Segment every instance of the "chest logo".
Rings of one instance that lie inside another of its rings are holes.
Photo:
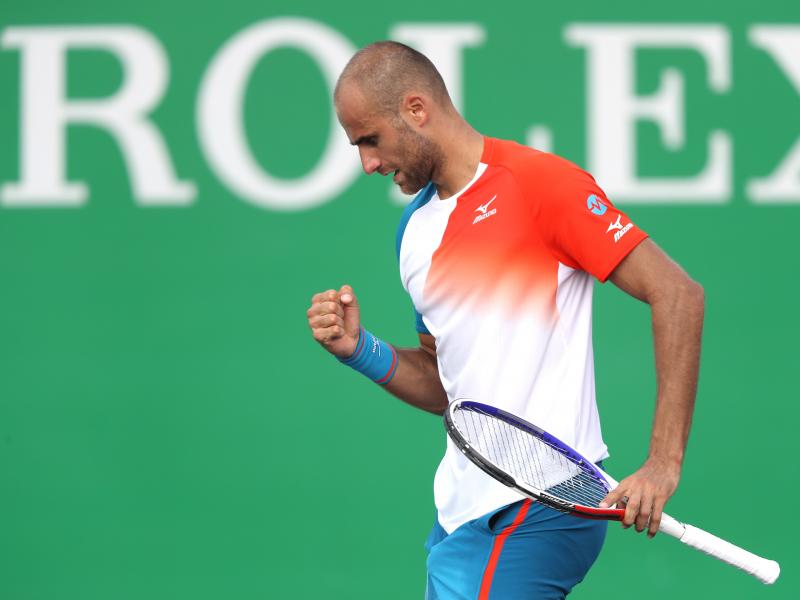
[[[497,213],[496,207],[489,210],[490,205],[493,203],[497,196],[496,193],[489,201],[482,205],[479,205],[474,211],[480,213],[473,221],[473,225]]]

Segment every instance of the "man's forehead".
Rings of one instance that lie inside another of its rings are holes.
[[[337,90],[335,100],[337,112],[344,112],[355,115],[362,115],[368,113],[370,108],[370,103],[366,95],[358,84],[350,81],[346,81],[341,83]]]
[[[374,107],[359,87],[349,83],[346,87],[342,86],[337,92],[335,100],[335,106],[338,117],[345,130],[356,137],[366,129],[374,128],[377,124]]]

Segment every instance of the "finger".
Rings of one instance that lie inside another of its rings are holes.
[[[335,326],[324,328],[318,328],[313,330],[313,335],[316,340],[322,344],[341,338],[344,333],[343,327],[336,325]]]
[[[606,495],[606,496],[599,504],[599,508],[607,508],[611,507],[620,502],[626,490],[623,486],[624,481]]]
[[[312,329],[323,329],[334,326],[339,326],[344,328],[344,322],[343,318],[335,314],[327,314],[315,316],[309,319],[309,324]]]
[[[322,301],[313,305],[308,309],[307,314],[309,318],[320,315],[335,314],[343,318],[344,316],[344,312],[341,303],[329,301]]]
[[[643,493],[640,503],[639,512],[636,518],[635,523],[636,531],[640,533],[648,527],[649,521],[652,511],[653,500],[652,495],[648,493]]]
[[[355,298],[355,295],[351,286],[346,284],[340,288],[339,293],[341,301],[345,304],[349,304],[354,303],[357,307],[357,302]]]
[[[627,528],[634,524],[636,518],[639,512],[641,497],[641,493],[638,491],[634,491],[628,501],[625,510],[625,514],[622,523],[623,527]]]
[[[326,300],[331,293],[336,293],[336,290],[330,289],[323,292],[319,292],[313,295],[311,299],[311,305],[316,304],[325,300]]]
[[[665,505],[665,499],[657,498],[654,503],[650,519],[650,523],[648,531],[648,535],[650,538],[654,537],[659,530],[662,518],[664,505]]]
[[[329,301],[338,302],[340,301],[340,297],[339,293],[335,290],[331,289],[326,291],[323,296],[323,301]]]
[[[348,334],[355,337],[359,334],[360,328],[360,308],[356,297],[351,286],[345,283],[340,289],[340,295],[344,311],[345,329]]]

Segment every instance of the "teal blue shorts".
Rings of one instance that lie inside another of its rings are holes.
[[[585,576],[599,554],[607,532],[607,521],[588,520],[561,513],[530,500],[523,500],[499,509],[463,525],[448,535],[437,521],[425,544],[428,551],[426,600],[552,600],[564,598]]]

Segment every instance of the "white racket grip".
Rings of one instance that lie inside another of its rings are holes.
[[[682,523],[666,514],[662,514],[659,531],[675,537],[689,546],[738,568],[754,576],[766,584],[774,584],[780,573],[780,566],[776,561],[765,559],[694,526]]]
[[[762,558],[694,526],[685,524],[663,512],[659,531],[678,539],[689,546],[740,569],[754,576],[767,585],[776,581],[780,573],[780,565],[775,561]],[[619,483],[597,466],[601,474],[605,477],[612,489],[617,487]]]

